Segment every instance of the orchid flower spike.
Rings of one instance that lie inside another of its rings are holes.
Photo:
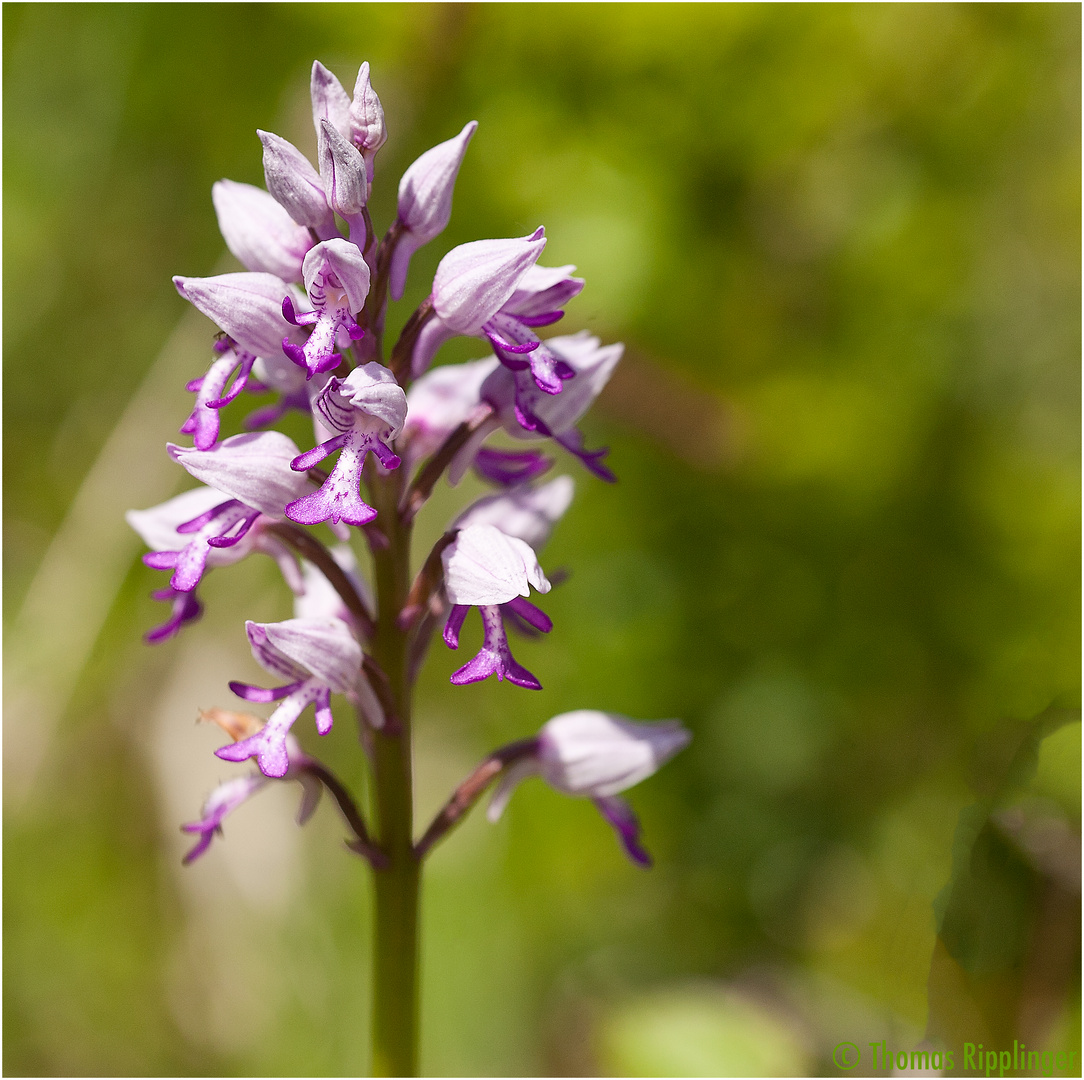
[[[492,822],[500,817],[515,787],[529,775],[540,775],[554,790],[570,796],[591,798],[616,833],[630,858],[642,866],[651,866],[651,859],[640,843],[640,826],[634,811],[616,795],[650,776],[690,742],[691,735],[677,719],[643,724],[616,714],[592,710],[580,710],[555,716],[540,729],[533,753],[516,761],[507,769],[489,805],[488,816]]]
[[[183,862],[186,866],[202,855],[208,849],[215,835],[222,835],[222,822],[226,816],[245,802],[271,781],[257,772],[224,782],[214,789],[204,804],[199,821],[183,825],[181,831],[198,835],[198,842],[184,857]],[[310,819],[318,805],[322,791],[321,782],[305,767],[312,762],[301,750],[300,746],[292,736],[287,736],[286,742],[289,764],[285,779],[297,779],[304,790],[297,816],[297,823],[302,826]],[[235,741],[256,733],[264,726],[264,721],[252,714],[214,709],[201,713],[201,718],[219,724]]]
[[[390,292],[393,299],[402,299],[410,260],[414,252],[437,237],[450,221],[454,185],[468,145],[477,127],[477,122],[471,120],[455,137],[432,148],[419,157],[404,173],[399,184],[397,224],[400,232],[390,265]]]
[[[266,724],[254,735],[218,749],[215,754],[223,760],[242,761],[254,756],[264,776],[281,777],[287,774],[289,759],[286,738],[292,726],[309,704],[315,705],[316,727],[321,736],[331,730],[333,719],[330,706],[330,693],[352,694],[361,670],[362,650],[346,623],[338,619],[292,619],[284,622],[265,624],[246,621],[246,630],[254,657],[267,670],[288,680],[286,684],[270,690],[239,682],[230,682],[230,688],[238,696],[250,702],[281,702]]]
[[[451,683],[461,685],[483,680],[492,674],[528,689],[541,689],[541,685],[534,675],[515,661],[509,648],[500,606],[506,605],[538,630],[549,633],[553,623],[541,610],[527,600],[532,585],[541,593],[549,592],[551,586],[540,567],[534,550],[524,540],[506,534],[492,524],[472,524],[462,529],[442,554],[445,593],[452,606],[442,635],[449,648],[458,649],[460,630],[471,606],[478,606],[484,629],[483,647],[475,657],[451,676]]]
[[[357,246],[341,238],[321,242],[311,249],[304,259],[303,274],[306,290],[314,310],[299,313],[289,295],[281,300],[281,312],[287,321],[297,326],[311,325],[314,329],[302,348],[286,337],[282,339],[281,347],[288,357],[306,370],[310,379],[317,373],[334,370],[342,361],[342,356],[334,350],[361,338],[364,332],[354,317],[363,308],[370,284],[369,267]]]
[[[269,273],[287,282],[301,281],[303,257],[315,242],[308,230],[295,222],[274,197],[264,190],[251,185],[224,179],[212,185],[212,199],[222,235],[230,251],[248,271]]]
[[[413,374],[417,377],[427,369],[440,346],[455,335],[488,337],[491,331],[499,334],[499,328],[491,323],[504,304],[512,297],[528,270],[536,263],[545,245],[544,229],[540,228],[528,236],[520,238],[474,241],[455,248],[442,259],[435,274],[430,300],[434,314],[422,328],[415,344],[412,360]]]
[[[386,469],[396,468],[401,462],[388,444],[401,432],[406,416],[406,396],[390,371],[375,361],[353,370],[345,379],[332,378],[316,401],[316,409],[329,428],[339,433],[294,459],[291,468],[301,472],[313,467],[334,451],[341,451],[332,472],[319,490],[289,504],[285,509],[286,515],[296,523],[311,525],[330,520],[357,526],[365,525],[376,517],[376,511],[361,499],[359,488],[366,454],[372,452]]]

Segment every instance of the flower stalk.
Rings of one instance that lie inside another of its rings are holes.
[[[382,476],[373,468],[368,488],[389,544],[373,551],[378,617],[372,644],[372,656],[386,677],[395,720],[374,733],[372,758],[377,838],[388,864],[374,873],[372,1071],[375,1076],[417,1076],[418,1010],[418,928],[420,865],[413,850],[413,770],[411,732],[411,687],[408,672],[408,633],[399,627],[397,617],[409,597],[411,524],[399,516],[400,474],[397,470]]]

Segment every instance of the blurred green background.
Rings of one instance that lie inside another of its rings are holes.
[[[658,865],[646,874],[627,864],[593,808],[528,783],[496,827],[478,814],[431,859],[424,898],[423,1070],[434,1075],[838,1075],[831,1049],[845,1039],[864,1051],[857,1076],[877,1073],[867,1044],[960,1048],[965,1041],[1080,1051],[1079,378],[1080,328],[1080,8],[1075,5],[4,5],[5,561],[4,1071],[8,1074],[356,1074],[366,1067],[369,885],[330,806],[299,832],[289,784],[240,809],[208,857],[182,871],[179,829],[229,769],[210,754],[221,738],[192,724],[197,706],[229,705],[228,678],[259,678],[240,621],[288,617],[290,600],[269,560],[250,560],[207,581],[205,621],[153,651],[139,637],[161,615],[121,511],[156,504],[185,485],[162,449],[191,407],[182,383],[207,367],[211,329],[175,295],[169,276],[229,270],[209,198],[219,177],[263,184],[257,126],[283,134],[315,157],[306,87],[316,57],[348,85],[368,58],[391,134],[378,159],[374,219],[387,226],[400,173],[423,150],[478,119],[446,233],[416,256],[401,323],[451,245],[548,227],[547,264],[576,263],[589,283],[561,326],[627,342],[628,358],[586,423],[591,444],[609,443],[620,484],[609,488],[565,460],[579,493],[542,560],[573,573],[545,602],[557,628],[548,640],[515,647],[546,688],[532,695],[502,683],[451,689],[452,654],[435,647],[419,689],[418,800],[431,813],[481,754],[571,707],[685,719],[693,746],[632,794]],[[318,751],[360,786],[356,741],[343,721]],[[421,529],[430,539],[475,487],[439,491]],[[482,356],[478,342],[456,342],[444,358]]]

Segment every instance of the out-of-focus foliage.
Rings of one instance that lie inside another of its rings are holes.
[[[219,177],[262,183],[256,126],[280,132],[314,155],[305,91],[315,56],[348,81],[368,58],[392,134],[378,158],[374,218],[389,222],[399,173],[420,152],[478,118],[447,233],[416,256],[401,323],[450,245],[548,227],[547,264],[577,263],[589,285],[561,325],[626,341],[630,356],[588,423],[622,480],[612,489],[576,470],[578,497],[542,560],[573,573],[545,602],[556,631],[516,650],[546,689],[447,685],[455,658],[435,648],[419,690],[418,801],[431,812],[480,754],[570,707],[685,719],[694,744],[633,796],[658,865],[647,875],[626,864],[592,808],[528,783],[496,828],[475,817],[430,862],[424,904],[424,1068],[435,1075],[836,1073],[830,1051],[841,1040],[908,1050],[920,1040],[1079,1049],[1079,614],[1080,8],[1068,5],[903,5],[5,5],[4,11],[5,613],[11,628],[74,495],[184,310],[168,279],[225,266],[208,192]],[[155,616],[136,538],[126,536],[131,562],[59,723],[40,735],[37,716],[6,713],[5,858],[4,1071],[14,1074],[357,1074],[366,1059],[368,890],[329,807],[299,834],[285,785],[241,810],[205,861],[182,872],[178,827],[227,768],[213,760],[214,734],[189,726],[197,706],[228,703],[227,679],[253,676],[240,619],[286,617],[289,601],[271,566],[254,561],[212,576],[205,622],[153,652],[138,641]],[[163,410],[178,427],[188,408],[182,382],[204,371],[211,335],[201,326]],[[172,430],[160,430],[106,487],[112,515]],[[342,723],[318,751],[358,784],[357,742]],[[431,540],[472,489],[439,492],[420,530]],[[96,616],[60,596],[53,618],[77,627]],[[93,577],[105,555],[89,534],[77,570]],[[481,356],[477,343],[455,342],[446,358]],[[19,755],[31,735],[45,740],[39,757]]]

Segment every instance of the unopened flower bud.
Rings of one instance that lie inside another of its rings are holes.
[[[301,225],[319,230],[333,225],[333,218],[320,177],[306,157],[288,141],[272,133],[257,131],[264,147],[263,161],[267,190],[286,210],[294,221]]]
[[[331,209],[346,219],[361,212],[366,203],[368,186],[365,163],[360,152],[349,142],[328,119],[321,120],[318,138],[318,149],[321,180]]]

